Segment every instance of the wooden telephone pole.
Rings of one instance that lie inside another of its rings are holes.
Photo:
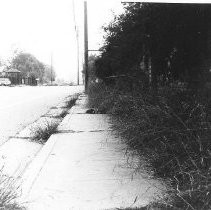
[[[88,77],[89,79],[88,74],[88,28],[87,13],[87,3],[88,2],[84,1],[84,65],[85,81],[85,91],[89,90],[88,89]]]

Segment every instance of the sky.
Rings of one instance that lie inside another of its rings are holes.
[[[0,24],[1,28],[0,41],[0,57],[4,59],[11,58],[15,49],[23,50],[23,51],[31,53],[41,61],[47,64],[51,64],[51,55],[52,57],[52,64],[57,73],[57,77],[70,81],[77,82],[77,50],[75,29],[74,25],[76,24],[79,32],[80,64],[79,69],[82,70],[83,54],[83,18],[83,0],[4,0],[0,0]],[[122,12],[122,8],[121,1],[115,0],[87,0],[88,10],[88,25],[89,49],[99,49],[103,41],[102,25],[111,21],[114,12],[118,13]],[[74,12],[75,10],[75,23],[74,20]],[[73,4],[75,9],[73,11]]]
[[[84,15],[83,0],[0,0],[0,24],[1,28],[0,41],[0,58],[7,59],[13,55],[14,50],[18,49],[32,54],[46,64],[51,64],[51,56],[52,58],[52,64],[56,72],[58,78],[62,78],[68,81],[77,82],[77,49],[75,29],[75,25],[76,23],[79,33],[80,63],[79,68],[80,72],[82,71],[83,57],[83,23]],[[102,26],[112,20],[114,14],[118,14],[123,12],[123,7],[120,0],[87,0],[88,10],[88,31],[89,49],[94,50],[99,49],[103,42],[103,33]],[[174,0],[162,0],[162,2],[177,2],[211,3],[211,0],[205,0],[201,1],[195,0]],[[149,0],[153,2],[158,2],[158,0]],[[75,10],[75,23],[74,20],[74,12]],[[75,9],[73,11],[73,4]]]

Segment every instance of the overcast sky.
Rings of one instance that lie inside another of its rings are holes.
[[[73,16],[73,0],[0,0],[0,24],[1,28],[0,43],[0,57],[7,58],[17,48],[33,54],[40,60],[50,65],[51,59],[51,52],[53,55],[53,65],[56,70],[58,76],[66,79],[67,80],[76,81],[77,69],[76,44]],[[116,0],[107,0],[103,1],[99,0],[88,0],[88,15],[89,37],[89,49],[98,49],[101,42],[102,44],[102,33],[101,26],[105,23],[110,21],[112,17],[112,10],[119,13],[122,7],[120,1]],[[74,0],[76,23],[79,29],[80,43],[80,51],[82,56],[83,44],[83,0]]]
[[[53,65],[57,73],[57,77],[64,78],[67,80],[76,81],[77,73],[77,55],[73,13],[73,0],[0,0],[0,25],[1,29],[0,40],[0,57],[7,58],[17,48],[33,54],[41,61],[47,64],[51,64],[51,53],[53,56]],[[87,0],[88,4],[88,18],[89,40],[89,49],[98,49],[103,40],[102,38],[103,34],[101,29],[102,25],[109,22],[112,18],[114,13],[120,13],[123,11],[121,3],[121,0]],[[83,51],[83,0],[74,0],[76,23],[79,29],[80,45],[80,54],[82,59]],[[195,0],[186,0],[174,1],[164,0],[161,2],[203,2],[210,3],[210,0],[205,0],[201,1]],[[82,60],[80,61],[80,70],[82,70]],[[159,0],[153,0],[157,2]]]

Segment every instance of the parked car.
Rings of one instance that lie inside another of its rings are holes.
[[[1,85],[6,86],[11,85],[11,82],[9,78],[0,78],[0,85],[3,86]]]

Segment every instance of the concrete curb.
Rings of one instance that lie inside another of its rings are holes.
[[[29,193],[35,181],[45,164],[45,163],[51,152],[55,146],[57,140],[55,137],[55,135],[52,135],[47,142],[39,152],[38,154],[26,170],[22,177],[21,178],[21,182],[23,183],[21,187],[22,187],[22,194],[21,198],[26,198]]]
[[[34,183],[42,170],[42,169],[45,165],[45,163],[50,155],[51,155],[51,152],[55,146],[55,145],[57,141],[57,135],[59,135],[59,133],[55,134],[52,134],[50,137],[37,154],[35,158],[31,162],[31,163],[25,171],[25,172],[21,178],[22,186],[22,193],[21,200],[26,198],[30,191],[33,186]],[[69,113],[73,108],[74,106],[71,108],[70,108],[67,114],[67,116],[65,116],[59,124],[58,126],[68,117]]]

